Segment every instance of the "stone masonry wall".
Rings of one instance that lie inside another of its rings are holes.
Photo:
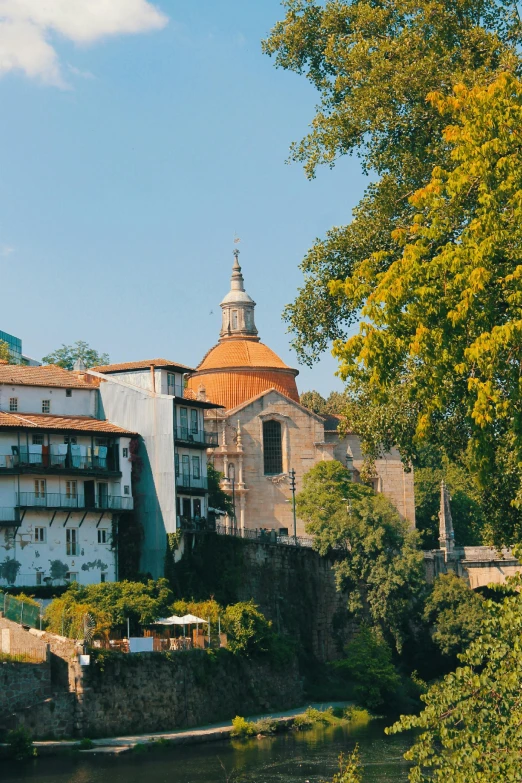
[[[335,556],[322,557],[310,548],[261,543],[212,534],[194,537],[188,533],[184,542],[184,557],[174,566],[175,582],[174,587],[176,596],[203,600],[213,596],[223,605],[252,599],[273,623],[275,630],[297,640],[302,648],[322,661],[331,661],[339,658],[351,632],[351,625],[348,619],[346,596],[337,591],[334,572]]]
[[[32,707],[36,703],[49,697],[51,693],[51,679],[49,663],[31,664],[33,663],[3,662],[0,666],[0,719],[16,710]]]

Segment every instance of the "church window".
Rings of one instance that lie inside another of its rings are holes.
[[[237,330],[238,326],[238,311],[233,309],[232,314],[232,328]]]
[[[274,420],[270,420],[263,423],[263,438],[264,460],[264,475],[272,475],[282,473],[282,441],[281,424]]]

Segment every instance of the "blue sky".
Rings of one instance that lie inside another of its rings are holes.
[[[194,367],[217,340],[220,323],[219,301],[228,290],[234,232],[241,238],[241,260],[247,290],[257,302],[256,319],[261,339],[292,366],[298,366],[280,312],[294,298],[302,277],[297,265],[310,245],[331,226],[346,223],[366,184],[356,159],[347,159],[309,183],[299,165],[285,165],[289,144],[305,134],[318,98],[304,78],[275,69],[271,59],[261,54],[260,41],[283,13],[277,0],[202,0],[191,4],[158,0],[152,9],[144,0],[111,0],[115,18],[82,21],[82,7],[91,3],[103,9],[106,0],[68,0],[76,15],[62,19],[63,0],[48,0],[47,10],[56,4],[56,17],[15,19],[2,35],[2,15],[38,0],[0,0],[0,50],[7,44],[13,65],[1,72],[0,175],[0,328],[22,337],[25,353],[38,358],[61,344],[83,339],[118,362],[162,355]],[[312,370],[300,367],[299,390],[316,388],[323,393],[342,386],[334,376],[336,362],[328,355]],[[116,18],[120,1],[123,16]]]

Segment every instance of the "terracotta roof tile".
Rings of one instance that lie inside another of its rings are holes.
[[[45,429],[80,432],[134,435],[136,434],[104,420],[100,420],[89,417],[57,416],[42,414],[33,414],[0,412],[0,428],[4,427],[20,429]]]
[[[92,368],[94,371],[102,373],[109,373],[144,369],[148,369],[150,365],[154,365],[159,368],[176,370],[182,372],[189,372],[193,371],[193,368],[160,358],[151,359],[132,362],[120,363],[101,366]]]
[[[290,372],[275,371],[261,368],[259,369],[217,372],[211,372],[190,377],[188,383],[188,389],[197,392],[201,384],[205,389],[206,399],[223,406],[228,410],[233,408],[269,389],[275,388],[283,394],[296,402],[300,402],[294,375]]]
[[[48,387],[71,388],[92,388],[98,386],[98,381],[91,377],[85,376],[81,379],[77,373],[69,371],[54,365],[47,365],[35,367],[9,364],[10,365],[0,365],[0,384],[7,384],[24,385]]]
[[[271,349],[262,343],[252,340],[241,340],[231,339],[220,342],[208,352],[196,370],[221,369],[232,367],[262,367],[284,369],[290,369]],[[297,374],[296,370],[291,371]]]

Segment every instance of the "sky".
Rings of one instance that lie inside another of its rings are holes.
[[[162,357],[194,367],[219,337],[221,300],[228,291],[234,238],[237,234],[246,289],[257,303],[256,320],[260,338],[299,372],[299,391],[315,388],[323,394],[343,386],[335,376],[336,362],[328,353],[312,370],[298,365],[281,312],[294,299],[303,278],[298,266],[308,248],[332,226],[346,224],[367,183],[356,159],[344,158],[334,170],[322,169],[315,180],[308,182],[299,164],[287,164],[289,144],[305,135],[319,97],[304,78],[275,68],[273,60],[261,53],[261,41],[284,12],[277,0],[200,0],[196,3],[156,0],[0,0],[0,329],[22,338],[24,353],[38,359],[63,344],[84,340],[115,362]]]

